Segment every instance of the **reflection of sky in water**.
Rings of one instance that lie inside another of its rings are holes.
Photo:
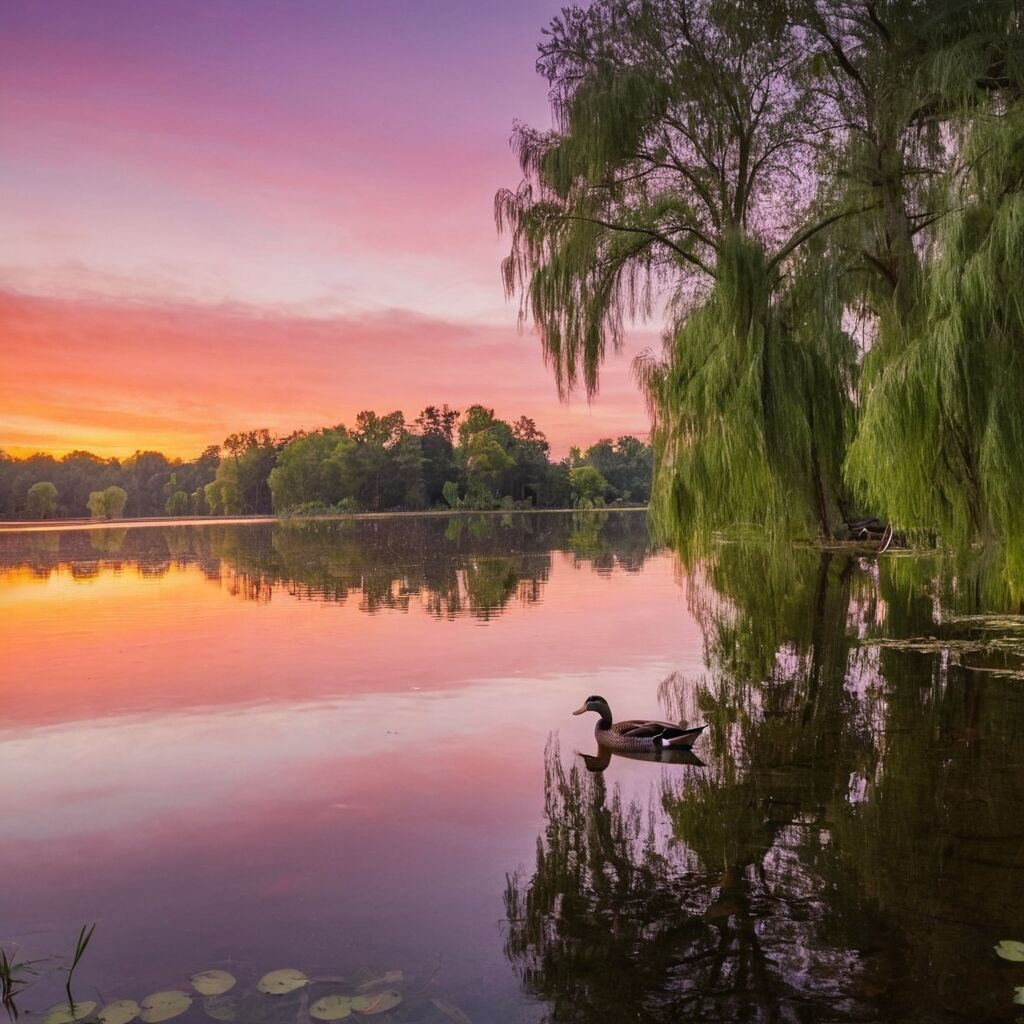
[[[211,581],[196,565],[172,566],[161,576],[142,575],[131,562],[102,565],[94,577],[76,581],[66,565],[44,578],[14,569],[0,580],[4,721],[0,728],[0,777],[18,781],[6,791],[0,874],[19,883],[0,892],[4,937],[22,937],[38,949],[63,948],[82,920],[100,922],[82,974],[105,989],[127,977],[159,987],[225,956],[272,968],[282,961],[326,968],[404,966],[441,956],[447,980],[470,1006],[514,1004],[519,988],[501,949],[505,873],[531,861],[541,820],[544,747],[551,729],[560,730],[566,748],[592,749],[592,722],[568,716],[587,692],[600,691],[622,709],[658,713],[657,684],[670,671],[700,667],[700,641],[669,555],[655,556],[639,572],[598,574],[572,554],[554,552],[539,603],[512,601],[495,617],[434,618],[420,608],[367,615],[353,598],[341,604],[299,600],[279,588],[265,604],[232,595],[229,575]],[[624,763],[618,771],[631,790],[647,798],[659,769]]]

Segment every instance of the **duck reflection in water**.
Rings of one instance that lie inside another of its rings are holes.
[[[589,773],[602,773],[610,764],[613,756],[657,763],[661,765],[683,765],[702,768],[708,765],[689,749],[660,749],[652,751],[631,751],[615,750],[599,745],[596,754],[578,753]]]

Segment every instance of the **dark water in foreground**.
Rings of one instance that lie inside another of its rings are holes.
[[[99,923],[75,978],[75,999],[104,1001],[187,987],[190,973],[221,966],[239,978],[236,994],[272,968],[294,967],[325,981],[283,997],[245,995],[219,1014],[242,1024],[306,1024],[311,1001],[380,976],[404,1001],[375,1020],[430,1021],[1014,1021],[1024,1017],[1024,966],[994,954],[1001,939],[1024,940],[1024,618],[968,577],[919,558],[721,547],[712,562],[687,568],[650,542],[642,513],[611,513],[0,534],[0,945],[21,957],[66,957],[83,922]],[[707,721],[698,750],[705,766],[594,760],[593,719],[568,715],[590,693],[604,694],[617,714]],[[24,1022],[57,999],[62,980],[55,974],[17,998]],[[210,1020],[198,996],[182,1022]]]

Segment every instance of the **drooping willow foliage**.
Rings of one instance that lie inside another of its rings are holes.
[[[761,247],[748,236],[736,235],[720,248],[715,284],[707,298],[670,333],[665,360],[643,360],[638,373],[650,401],[653,443],[659,460],[652,503],[654,522],[680,549],[701,548],[712,530],[723,526],[812,536],[818,523],[826,530],[837,520],[836,499],[841,483],[841,461],[850,422],[854,346],[841,326],[841,308],[835,287],[806,266],[786,285],[774,280]]]
[[[554,129],[544,133],[519,124],[512,137],[524,172],[521,185],[496,196],[496,220],[512,237],[503,272],[507,291],[521,295],[523,317],[536,325],[561,390],[598,390],[600,366],[632,320],[659,318],[665,326],[664,352],[638,361],[637,375],[649,398],[657,456],[654,518],[677,543],[694,544],[718,531],[749,528],[782,536],[836,533],[846,515],[874,513],[909,531],[929,530],[950,542],[1020,533],[1021,325],[1013,287],[1024,268],[1018,196],[1023,96],[1022,16],[1012,0],[795,0],[741,5],[709,0],[598,0],[586,9],[570,8],[553,21],[540,47],[538,68],[551,84]]]
[[[906,529],[920,533],[936,532],[961,545],[976,539],[1005,538],[1011,578],[1024,582],[1024,292],[1024,110],[1015,110],[976,122],[963,154],[968,169],[962,180],[951,182],[949,203],[957,208],[943,221],[923,285],[918,316],[907,325],[895,323],[866,361],[865,413],[847,459],[852,478],[861,484],[866,501],[884,508]]]

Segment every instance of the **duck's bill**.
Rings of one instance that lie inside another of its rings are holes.
[[[586,703],[572,713],[574,715],[580,715],[586,713],[588,710]]]

